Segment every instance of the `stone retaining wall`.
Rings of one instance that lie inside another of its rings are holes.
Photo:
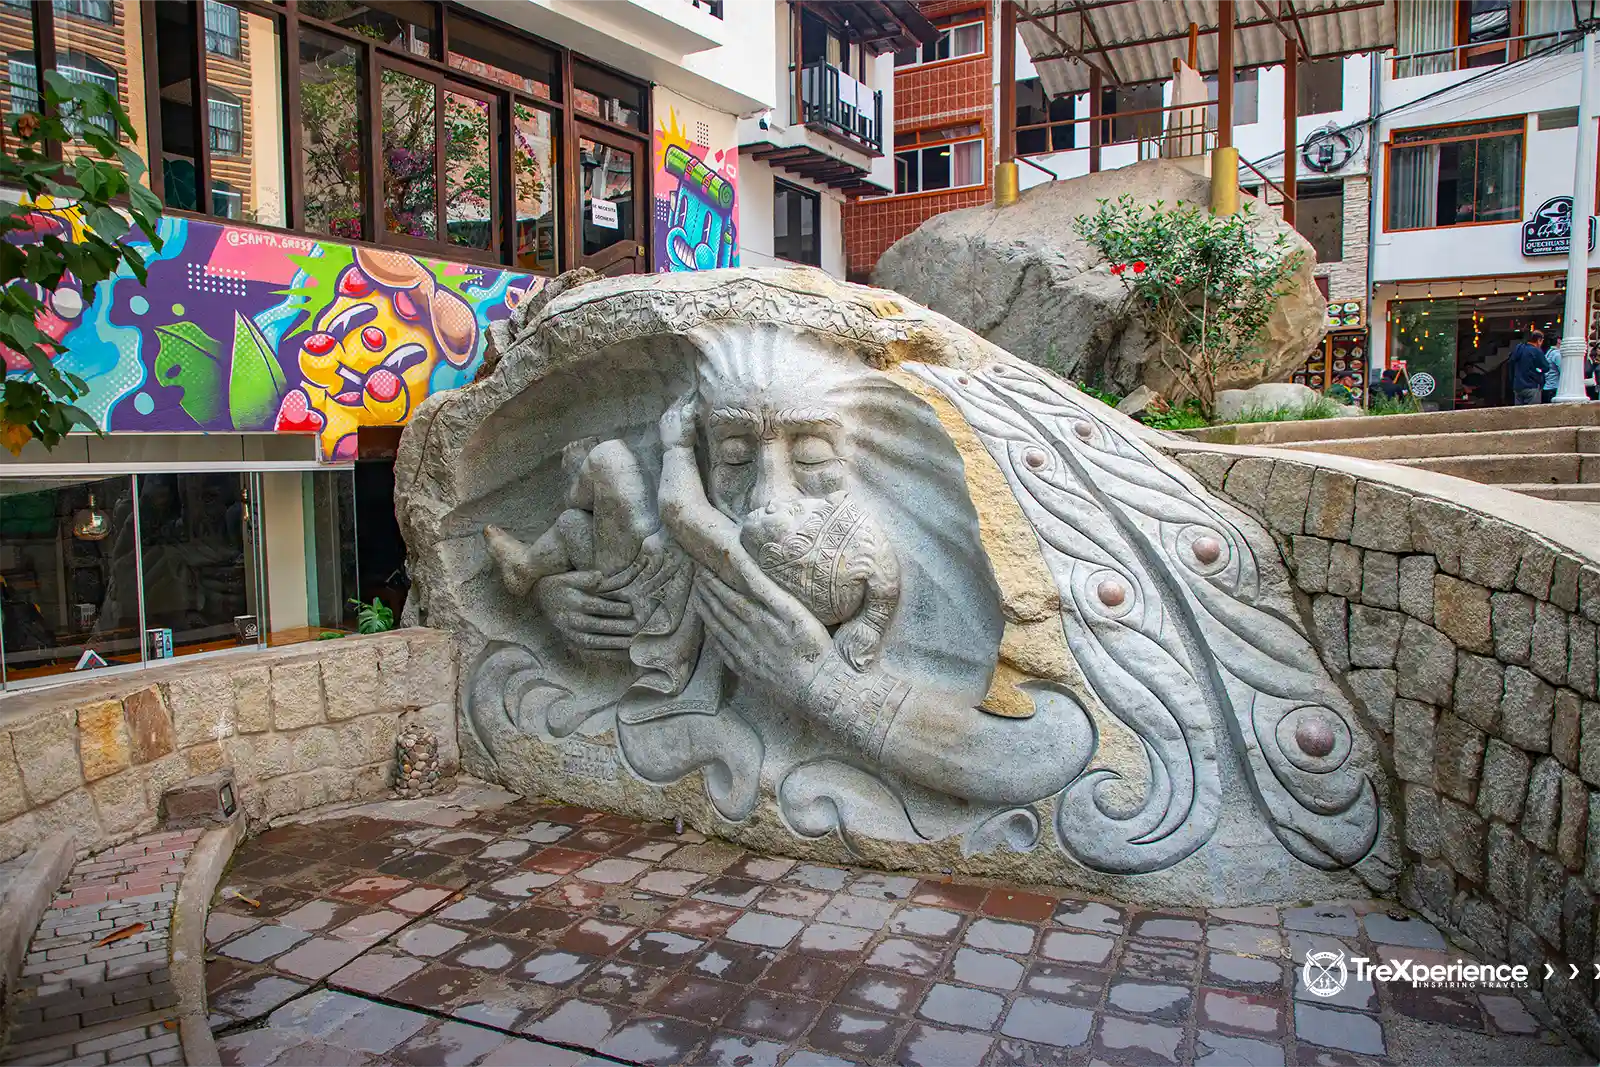
[[[1344,680],[1383,746],[1397,789],[1404,900],[1492,957],[1530,965],[1538,985],[1546,959],[1558,968],[1543,990],[1552,1008],[1594,1048],[1600,1047],[1593,972],[1600,847],[1589,847],[1589,826],[1600,827],[1600,681],[1597,677],[1597,626],[1600,622],[1600,523],[1574,509],[1420,471],[1332,456],[1181,444],[1168,439],[1157,442],[1205,483],[1266,524],[1283,550],[1320,652],[1333,674]],[[1579,966],[1579,978],[1568,979],[1567,960]]]
[[[9,694],[0,700],[0,859],[18,855],[57,829],[73,833],[79,851],[104,847],[155,828],[162,792],[189,778],[232,766],[241,807],[253,822],[328,803],[378,795],[389,789],[396,735],[403,723],[418,717],[439,736],[444,773],[453,773],[459,759],[455,727],[455,668],[453,644],[445,634],[421,628],[185,662]]]

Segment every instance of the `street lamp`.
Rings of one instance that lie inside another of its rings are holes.
[[[1561,368],[1555,403],[1585,402],[1587,397],[1584,385],[1588,326],[1588,227],[1595,198],[1596,111],[1592,93],[1595,53],[1600,41],[1600,23],[1597,19],[1596,2],[1574,5],[1574,15],[1581,17],[1578,27],[1584,36],[1580,85],[1578,144],[1567,270],[1563,334],[1560,344]]]

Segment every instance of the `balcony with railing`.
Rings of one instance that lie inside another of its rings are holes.
[[[824,62],[814,62],[800,70],[800,124],[847,147],[879,156],[882,150],[883,109],[882,92],[869,87],[832,65]]]

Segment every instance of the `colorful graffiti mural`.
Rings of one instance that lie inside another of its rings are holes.
[[[54,294],[41,328],[67,346],[55,365],[86,380],[90,392],[77,404],[108,432],[267,431],[316,433],[323,459],[353,459],[358,427],[401,425],[428,394],[469,382],[481,361],[485,330],[543,284],[544,278],[493,268],[449,263],[389,250],[361,248],[289,234],[168,216],[161,224],[162,252],[145,245],[148,284],[124,274],[107,281],[87,309],[79,292],[66,285]],[[39,223],[67,236],[71,222],[52,213],[38,213]]]
[[[713,149],[709,123],[697,121],[693,139],[677,106],[663,103],[658,89],[657,110],[663,117],[654,134],[655,261],[659,270],[669,272],[692,271],[739,265],[737,182],[738,146]]]

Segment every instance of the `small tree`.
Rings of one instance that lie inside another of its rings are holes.
[[[130,120],[114,96],[99,86],[74,82],[51,70],[44,74],[44,114],[22,113],[4,134],[0,162],[0,185],[21,192],[22,200],[0,217],[0,353],[7,357],[0,399],[0,443],[15,455],[33,437],[50,449],[75,425],[96,429],[92,419],[74,404],[89,388],[79,376],[59,371],[53,363],[67,348],[38,327],[46,294],[58,290],[70,277],[80,285],[85,308],[94,302],[97,285],[126,265],[142,284],[147,279],[143,257],[127,240],[131,232],[129,217],[154,249],[162,247],[156,225],[162,210],[161,201],[138,181],[145,168],[141,158],[119,138],[137,139]],[[36,226],[42,207],[68,223],[67,239]],[[49,146],[81,142],[93,151],[50,153]],[[116,132],[107,132],[95,119],[109,119]],[[25,362],[34,380],[16,377]]]
[[[1125,194],[1113,202],[1101,199],[1095,214],[1077,217],[1074,228],[1110,262],[1110,270],[1127,286],[1129,303],[1136,318],[1156,343],[1159,358],[1208,417],[1212,415],[1219,380],[1264,361],[1259,351],[1262,333],[1278,300],[1290,290],[1289,280],[1302,263],[1304,253],[1290,248],[1286,232],[1261,248],[1251,225],[1251,206],[1229,216],[1214,216],[1205,208],[1179,203],[1169,210],[1163,202],[1142,206]]]

